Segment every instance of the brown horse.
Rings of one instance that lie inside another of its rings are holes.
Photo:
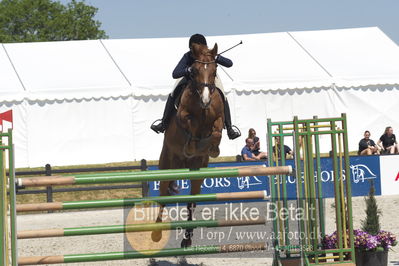
[[[165,132],[164,141],[159,163],[159,169],[174,169],[185,168],[196,169],[208,166],[209,156],[216,157],[219,155],[219,146],[222,136],[222,131],[224,123],[224,101],[221,94],[215,84],[217,65],[215,60],[217,53],[217,43],[210,51],[206,45],[193,44],[192,50],[195,61],[191,67],[191,76],[182,93],[180,103],[175,114],[171,118],[169,125]],[[169,195],[173,192],[177,192],[177,187],[175,181],[160,181],[160,195],[165,196]],[[191,195],[200,194],[203,180],[191,180]],[[181,244],[182,247],[190,246],[193,229],[187,229]],[[188,220],[192,220],[195,202],[187,204],[188,212]],[[153,231],[152,236],[153,241],[159,241],[162,237],[162,231]],[[157,222],[162,222],[161,216],[158,216]],[[160,215],[163,211],[164,206],[160,206]]]

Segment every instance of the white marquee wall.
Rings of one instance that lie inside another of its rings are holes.
[[[16,162],[18,166],[42,166],[48,163],[55,165],[66,165],[102,163],[139,160],[143,158],[150,160],[158,159],[163,140],[163,134],[156,134],[149,129],[150,124],[162,114],[166,96],[127,96],[123,97],[83,100],[34,102],[28,101],[17,102],[11,105],[0,105],[0,111],[14,109],[14,130],[16,150]],[[386,126],[393,126],[397,132],[399,125],[399,118],[396,113],[399,105],[399,89],[395,87],[388,87],[384,89],[362,89],[358,88],[344,89],[323,88],[325,89],[278,92],[240,92],[232,91],[228,96],[231,105],[234,124],[238,125],[244,136],[231,142],[224,133],[221,148],[221,156],[230,156],[239,154],[249,128],[255,128],[262,141],[262,149],[266,151],[266,119],[271,118],[273,122],[291,120],[295,114],[300,118],[322,117],[335,117],[347,112],[350,150],[355,150],[364,130],[370,130],[376,142]],[[327,153],[330,145],[326,139],[326,145],[322,146],[322,151]]]
[[[149,127],[154,120],[161,117],[167,96],[174,83],[170,73],[186,48],[188,38],[168,38],[163,39],[111,40],[81,41],[44,43],[3,44],[0,54],[0,113],[12,108],[14,112],[14,140],[16,147],[16,167],[41,166],[47,163],[54,165],[69,165],[103,163],[149,159],[158,159],[164,135],[152,132]],[[366,129],[371,131],[373,140],[377,140],[387,125],[392,126],[395,131],[399,130],[399,118],[397,110],[399,103],[399,48],[377,28],[340,30],[208,37],[209,46],[218,41],[220,51],[242,40],[245,44],[230,51],[227,56],[234,60],[234,66],[227,70],[233,81],[223,71],[219,70],[231,107],[233,123],[241,129],[243,137],[233,141],[228,140],[225,131],[221,145],[221,156],[239,155],[249,128],[255,128],[262,141],[262,149],[266,151],[266,120],[292,120],[294,115],[303,118],[340,116],[344,111],[348,115],[349,142],[351,150],[356,150],[359,141]],[[325,142],[324,152],[328,151],[329,141]]]

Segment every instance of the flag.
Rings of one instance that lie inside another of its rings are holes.
[[[0,125],[2,128],[3,124],[3,120],[6,121],[10,122],[11,124],[13,123],[13,119],[12,110],[8,110],[8,111],[1,113],[0,114]]]

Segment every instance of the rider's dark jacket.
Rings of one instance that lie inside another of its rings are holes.
[[[188,77],[189,73],[188,68],[193,64],[195,60],[192,55],[191,51],[190,51],[186,53],[185,53],[175,68],[172,74],[173,78],[176,79],[180,78],[184,76]],[[216,58],[216,63],[221,65],[225,67],[231,67],[234,63],[229,59],[220,55],[219,54]]]

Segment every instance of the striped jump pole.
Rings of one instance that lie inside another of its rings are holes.
[[[261,191],[235,192],[227,193],[216,193],[208,194],[188,195],[168,196],[164,196],[141,198],[112,199],[108,200],[71,201],[63,202],[42,203],[24,204],[19,204],[15,207],[17,212],[39,211],[60,210],[80,209],[89,208],[98,208],[121,207],[131,207],[138,204],[152,203],[164,204],[179,203],[224,201],[245,200],[253,200],[258,199],[265,200],[269,198],[267,195],[267,191]]]
[[[175,256],[184,256],[193,255],[210,254],[225,253],[240,252],[259,251],[267,249],[267,245],[264,241],[259,243],[230,244],[222,245],[196,246],[184,248],[174,248],[158,250],[152,250],[132,251],[105,253],[83,254],[70,255],[48,256],[22,257],[18,259],[18,265],[28,265],[49,264],[66,263],[89,262],[97,261],[116,260],[162,257]]]
[[[282,174],[290,174],[293,172],[291,166],[272,167],[259,166],[255,167],[249,167],[224,169],[216,168],[204,168],[197,170],[184,169],[178,170],[159,170],[118,173],[94,174],[85,174],[70,176],[34,177],[36,178],[18,178],[18,185],[27,187],[38,186],[69,185],[93,184],[108,183],[140,182],[159,181],[169,181],[186,179],[197,180],[207,178],[230,177],[253,176],[264,176]]]
[[[18,239],[42,238],[51,237],[78,236],[85,235],[111,234],[131,232],[138,232],[158,230],[194,229],[201,227],[205,228],[220,227],[240,226],[261,225],[265,225],[267,219],[263,218],[251,220],[205,220],[183,221],[179,221],[156,223],[116,225],[69,228],[50,229],[40,230],[27,230],[18,232]]]

